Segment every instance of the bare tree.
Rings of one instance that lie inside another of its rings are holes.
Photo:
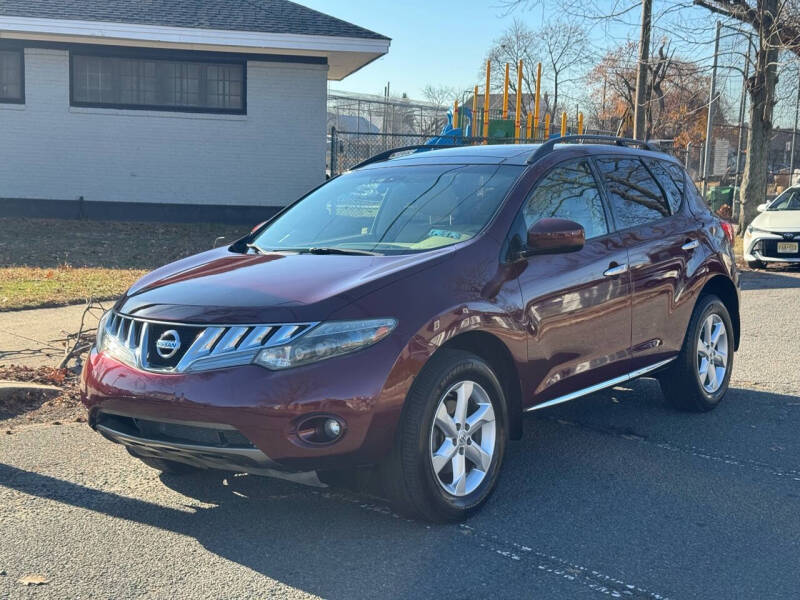
[[[777,101],[778,65],[780,51],[785,50],[800,56],[800,0],[662,0],[661,16],[675,16],[698,6],[735,24],[749,26],[755,34],[756,53],[747,82],[747,90],[750,102],[748,142],[742,188],[741,212],[738,216],[740,236],[756,214],[756,206],[763,201],[766,189],[769,146],[774,120],[774,108]],[[564,12],[595,21],[629,19],[641,5],[641,0],[558,0]],[[502,0],[507,10],[526,9],[541,5],[542,0]]]
[[[588,34],[586,28],[580,24],[561,21],[557,21],[544,24],[538,35],[541,42],[541,46],[546,58],[546,68],[542,78],[552,80],[552,111],[556,116],[559,106],[559,86],[573,82],[584,75],[583,68],[591,63],[592,59]]]
[[[777,71],[780,49],[786,49],[800,55],[800,4],[795,0],[694,0],[694,4],[715,13],[751,26],[757,34],[757,48],[753,73],[746,82],[750,101],[749,123],[750,127],[742,186],[741,212],[738,216],[739,234],[743,235],[746,227],[757,214],[756,206],[763,200],[767,182],[767,171],[770,142],[773,126],[773,112],[776,101]]]
[[[427,101],[434,105],[436,109],[447,109],[459,95],[456,88],[452,86],[427,84],[423,89],[423,95]]]
[[[510,95],[517,93],[517,77],[516,71],[519,59],[523,60],[523,88],[521,93],[534,96],[536,81],[536,66],[539,61],[543,63],[542,80],[550,85],[546,110],[554,113],[558,110],[560,89],[565,85],[576,81],[584,75],[583,68],[591,62],[589,38],[586,30],[578,25],[560,21],[547,22],[539,29],[533,30],[519,19],[515,19],[512,24],[494,43],[487,56],[492,62],[491,87],[496,90],[502,89],[506,62],[511,65],[509,83]],[[529,107],[522,103],[522,115],[526,117]],[[542,92],[547,94],[547,90],[543,85]]]
[[[491,76],[491,86],[495,91],[503,88],[505,64],[510,63],[509,95],[517,95],[517,71],[519,60],[523,61],[522,93],[533,97],[536,80],[537,48],[537,34],[520,19],[515,19],[512,23],[493,44],[488,53],[487,57],[491,62],[492,71]],[[521,106],[522,117],[526,116],[528,112],[528,106],[523,102]],[[479,71],[479,80],[483,81],[485,65]]]

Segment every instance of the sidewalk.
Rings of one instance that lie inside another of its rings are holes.
[[[57,366],[63,356],[63,340],[67,333],[74,333],[78,331],[85,308],[84,304],[63,307],[0,312],[0,364],[14,364],[34,367],[43,366]],[[85,328],[95,328],[99,315],[86,314]]]

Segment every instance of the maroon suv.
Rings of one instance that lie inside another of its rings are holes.
[[[725,395],[740,334],[738,280],[731,243],[732,230],[708,211],[679,163],[645,144],[614,138],[603,141],[586,137],[534,145],[490,145],[378,156],[319,187],[234,244],[180,260],[146,275],[103,317],[81,384],[91,427],[163,472],[216,468],[263,474],[315,471],[324,482],[357,469],[375,474],[398,510],[431,520],[459,520],[481,505],[495,486],[508,440],[520,438],[523,413],[561,403],[645,375],[658,377],[666,399],[681,410],[708,411]]]

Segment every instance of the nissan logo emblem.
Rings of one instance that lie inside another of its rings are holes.
[[[174,330],[168,330],[163,332],[156,342],[156,350],[159,356],[164,359],[169,359],[177,353],[181,346],[180,338],[178,332]]]

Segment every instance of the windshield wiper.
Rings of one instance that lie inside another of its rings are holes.
[[[377,256],[381,254],[379,253],[363,250],[332,247],[311,247],[306,250],[307,253],[320,255],[329,254],[352,255],[362,255]]]

